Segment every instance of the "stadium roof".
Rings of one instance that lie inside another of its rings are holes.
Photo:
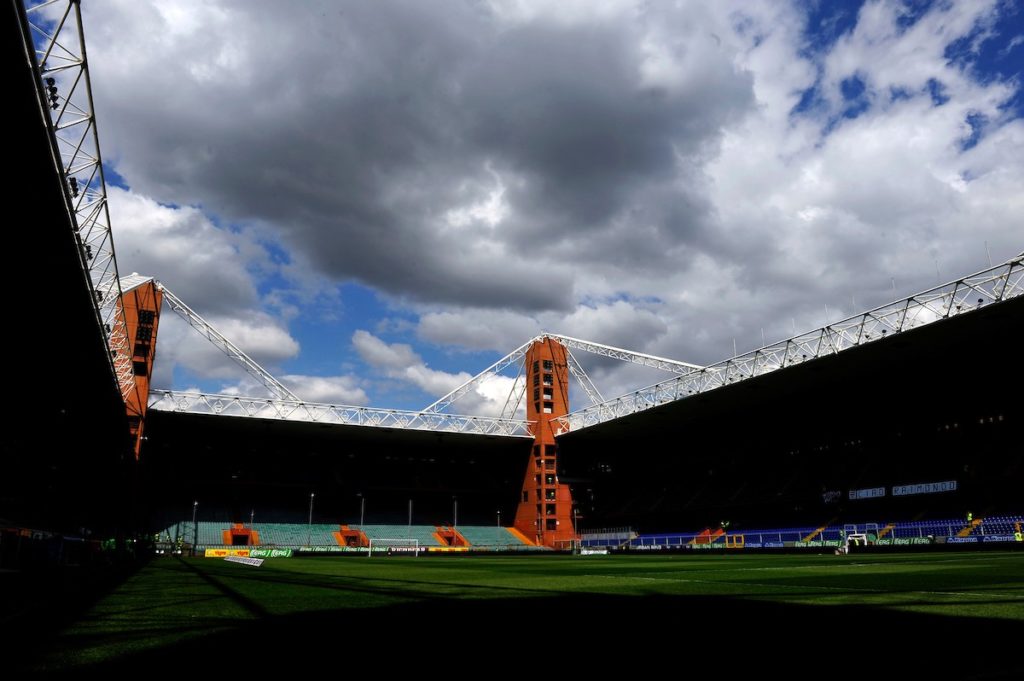
[[[966,404],[972,410],[1020,410],[1019,386],[1024,384],[1024,368],[1015,349],[1024,333],[1024,297],[1017,297],[838,353],[658,406],[558,436],[559,445],[579,452],[629,441],[635,445],[644,434],[657,433],[664,451],[684,455],[687,450],[711,439],[749,440],[760,427],[763,440],[776,440],[788,430],[829,428],[833,432],[856,430],[874,418],[922,419],[963,410]],[[655,440],[644,438],[644,449],[658,448]]]
[[[153,281],[153,277],[141,275],[135,272],[126,276],[120,277],[120,284],[122,293],[127,293],[132,290],[149,282]]]

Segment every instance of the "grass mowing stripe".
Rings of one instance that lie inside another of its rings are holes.
[[[636,575],[627,576],[594,574],[587,576],[612,579],[663,582],[695,583],[713,585],[721,585],[725,584],[754,586],[766,588],[779,588],[861,592],[882,594],[899,593],[907,593],[927,595],[938,595],[987,598],[993,596],[1024,600],[1024,595],[992,592],[981,593],[926,590],[901,591],[844,586],[845,587],[799,584],[784,584],[742,581],[715,580],[688,578],[647,577]]]
[[[92,610],[65,631],[40,644],[40,668],[71,669],[118,659],[153,659],[164,651],[192,649],[209,641],[226,641],[226,648],[250,637],[272,649],[275,636],[318,636],[369,618],[384,630],[398,622],[425,632],[435,631],[439,619],[455,609],[466,622],[464,632],[477,629],[474,620],[496,610],[514,621],[533,621],[539,612],[552,615],[562,608],[603,613],[593,621],[655,622],[696,607],[697,617],[746,619],[765,612],[790,613],[801,622],[807,606],[831,606],[814,612],[834,623],[853,613],[865,630],[885,629],[893,616],[913,617],[914,626],[941,633],[954,617],[970,617],[972,627],[985,626],[989,632],[1019,631],[1024,623],[1024,553],[970,554],[876,555],[849,560],[831,555],[663,555],[487,557],[269,559],[259,568],[209,559],[157,559],[95,605]],[[589,619],[575,625],[589,627]]]

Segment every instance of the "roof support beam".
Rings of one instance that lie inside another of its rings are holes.
[[[281,399],[255,398],[226,395],[160,390],[150,390],[149,409],[160,411],[315,423],[451,433],[461,433],[511,437],[532,438],[529,422],[523,420],[455,415],[432,412],[415,412],[400,410],[325,404]]]
[[[968,313],[984,305],[1000,302],[1024,294],[1024,252],[1005,263],[826,326],[695,371],[577,411],[555,419],[557,434],[581,429],[788,367],[833,354],[957,315]]]
[[[157,285],[164,295],[164,299],[172,310],[185,320],[190,326],[201,334],[211,343],[239,365],[264,386],[275,398],[300,402],[299,398],[244,352],[229,340],[208,322],[186,304],[164,285],[158,281]]]

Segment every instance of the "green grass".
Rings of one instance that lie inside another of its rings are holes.
[[[850,629],[862,637],[915,633],[1020,637],[1024,623],[1024,552],[959,553],[868,555],[718,555],[562,556],[273,559],[256,568],[213,559],[159,559],[142,569],[67,628],[41,642],[32,666],[35,670],[80,669],[95,664],[161,663],[175,656],[207,655],[240,646],[291,655],[294,647],[339,645],[331,641],[371,642],[394,627],[404,627],[409,640],[429,640],[439,628],[460,640],[486,640],[490,631],[509,640],[515,631],[553,633],[596,645],[609,630],[635,646],[682,622],[713,640],[726,630],[738,645],[779,633],[778,626],[810,640]]]

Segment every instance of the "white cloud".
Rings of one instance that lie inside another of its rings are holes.
[[[232,342],[268,369],[298,355],[299,344],[277,318],[261,310],[254,277],[250,270],[266,263],[265,255],[249,233],[224,231],[215,226],[199,208],[166,206],[129,190],[110,186],[108,193],[112,222],[114,226],[120,273],[138,272],[156,278]],[[165,305],[161,318],[154,378],[154,387],[172,387],[175,366],[185,369],[200,379],[221,380],[239,379],[247,374]]]
[[[303,401],[348,406],[363,406],[369,403],[369,398],[360,385],[360,379],[351,375],[323,376],[314,376],[295,374],[288,374],[278,377],[280,382],[295,394]],[[222,384],[216,391],[220,394],[253,397],[268,397],[268,390],[253,377],[247,375],[236,381]],[[197,387],[190,387],[190,391],[201,390]]]
[[[421,362],[406,367],[401,371],[390,374],[408,381],[430,395],[439,397],[453,390],[473,377],[467,372],[452,373],[431,369]]]
[[[883,102],[889,88],[908,88],[915,91],[925,86],[928,80],[934,78],[960,91],[977,89],[969,75],[950,62],[945,53],[947,46],[959,38],[969,35],[975,26],[989,24],[995,19],[996,0],[980,0],[970,3],[951,3],[934,7],[908,29],[902,30],[898,21],[904,10],[900,3],[871,1],[862,6],[855,29],[842,37],[824,60],[824,90],[833,107],[841,107],[840,83],[843,79],[859,74],[866,78],[869,86]],[[998,98],[1003,87],[990,85],[976,90],[985,91]]]
[[[362,359],[373,367],[392,371],[401,370],[420,362],[420,358],[412,349],[410,345],[397,343],[389,344],[365,330],[358,330],[353,333],[352,343]]]
[[[86,11],[97,103],[109,157],[136,190],[110,193],[122,270],[155,274],[271,365],[295,357],[300,347],[282,322],[311,314],[312,299],[342,282],[357,280],[385,295],[390,320],[358,319],[352,324],[451,349],[507,352],[543,329],[704,364],[752,347],[822,323],[871,305],[904,295],[949,278],[984,266],[986,242],[996,260],[1021,252],[1020,225],[1024,210],[1024,125],[1005,104],[1022,83],[977,75],[969,56],[998,31],[1003,2],[936,3],[908,27],[904,2],[870,0],[835,44],[821,45],[803,4],[770,2],[672,3],[508,2],[458,5],[443,14],[413,3],[279,5],[268,2],[201,3],[167,0],[157,7],[135,2],[89,4]],[[366,331],[356,331],[351,344],[361,358],[391,380],[439,396],[470,376],[427,367],[416,343],[388,343]],[[169,322],[159,352],[200,375],[232,380],[199,345],[163,347],[179,331]],[[629,366],[595,363],[595,380],[609,393],[648,379]],[[865,85],[854,116],[842,84],[854,77]],[[324,378],[357,400],[369,384]],[[293,281],[296,290],[265,292],[270,275]],[[949,58],[950,45],[971,42],[966,58]],[[1018,37],[1008,36],[1002,60],[1019,54]],[[287,264],[268,257],[264,241],[287,253]],[[976,133],[968,119],[985,122],[976,145],[964,144]],[[218,229],[203,211],[215,211],[232,230]],[[485,409],[505,398],[473,395]]]
[[[380,370],[388,377],[413,386],[433,397],[440,397],[450,392],[472,378],[472,374],[465,372],[451,373],[430,368],[408,345],[399,343],[390,344],[364,330],[357,330],[353,335],[353,344],[363,359],[374,368]],[[513,387],[515,378],[504,376],[490,376],[446,410],[451,413],[490,415],[499,415]]]
[[[470,374],[463,372],[454,374],[429,368],[422,359],[409,345],[400,343],[389,344],[365,330],[357,330],[352,337],[353,346],[365,362],[374,368],[382,371],[389,377],[408,382],[432,396],[439,397],[449,392],[471,378]]]
[[[466,205],[450,209],[445,215],[445,219],[451,227],[462,228],[476,224],[482,224],[492,229],[498,225],[509,213],[509,206],[504,200],[505,186],[500,175],[494,171],[490,164],[485,164],[485,170],[490,174],[494,181],[494,187],[483,189],[484,197],[472,200]],[[472,193],[479,197],[480,188]]]
[[[200,306],[205,311],[228,312],[257,304],[256,285],[247,267],[259,262],[259,254],[247,234],[229,232],[217,228],[201,210],[190,206],[176,207],[166,206],[136,192],[115,187],[108,187],[108,197],[112,223],[114,227],[119,270],[123,275],[133,271],[157,278],[192,306]]]
[[[416,331],[418,337],[435,344],[473,350],[491,350],[505,354],[542,331],[540,322],[531,316],[508,310],[478,309],[462,309],[421,313]]]
[[[248,376],[245,370],[174,313],[165,304],[160,320],[154,375],[154,387],[164,388],[172,386],[174,367],[181,367],[201,379],[222,380],[233,380]],[[248,319],[211,317],[207,320],[227,338],[270,372],[281,362],[298,355],[299,345],[271,316],[251,310]]]
[[[246,319],[211,317],[208,321],[236,345],[258,361],[275,364],[299,354],[299,345],[277,321],[268,315],[260,313],[253,313]]]
[[[333,404],[362,406],[369,403],[369,399],[366,393],[359,384],[360,379],[351,375],[329,376],[315,376],[287,374],[280,377],[282,383],[304,400]]]
[[[632,302],[622,300],[607,304],[594,306],[582,305],[559,321],[561,331],[555,331],[571,336],[632,349],[642,349],[650,346],[652,342],[667,331],[666,323],[654,312],[643,308]]]
[[[564,0],[560,2],[550,2],[546,0],[488,0],[487,5],[500,21],[513,27],[541,22],[549,22],[561,25],[602,24],[612,21],[627,19],[635,10],[636,4],[630,0],[608,0],[597,3],[587,0]]]

